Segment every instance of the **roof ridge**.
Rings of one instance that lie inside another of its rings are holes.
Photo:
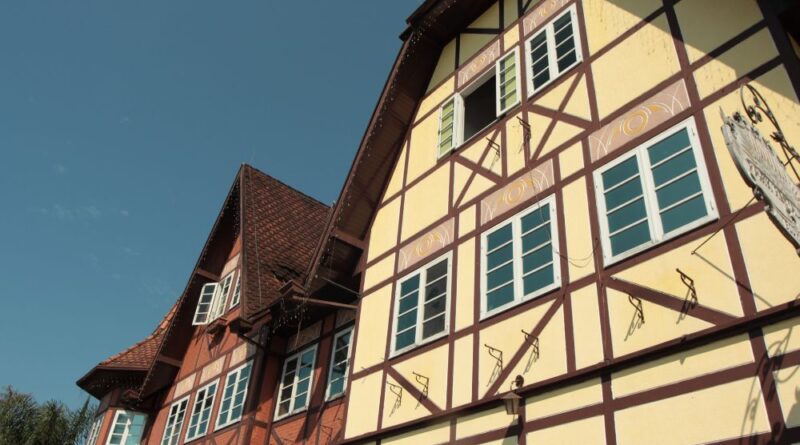
[[[279,179],[274,177],[251,165],[247,163],[241,163],[244,168],[250,169],[264,177],[273,181],[289,189],[293,192],[304,197],[309,199],[327,208],[331,208],[331,205],[326,204],[310,195]]]

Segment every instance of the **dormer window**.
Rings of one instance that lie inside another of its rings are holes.
[[[228,298],[230,294],[234,276],[234,272],[231,272],[219,283],[214,282],[205,284],[201,290],[199,299],[193,320],[193,325],[205,325],[210,323],[220,317],[226,310]],[[238,305],[238,281],[235,295],[236,303]]]
[[[499,58],[495,65],[495,69],[485,73],[465,89],[457,93],[440,107],[438,142],[438,156],[440,157],[457,148],[493,123],[510,109],[520,103],[519,90],[520,91],[518,53],[516,48]]]

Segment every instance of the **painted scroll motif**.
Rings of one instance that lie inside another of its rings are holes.
[[[487,223],[530,199],[535,197],[545,190],[554,185],[554,176],[553,161],[551,159],[495,192],[485,198],[481,202],[481,224]]]
[[[496,40],[492,45],[485,49],[468,64],[458,72],[458,86],[461,87],[468,83],[472,79],[481,72],[488,66],[493,65],[500,55],[500,41]]]
[[[545,23],[558,11],[565,5],[568,3],[568,0],[546,0],[529,12],[523,20],[523,31],[526,36],[538,27]]]
[[[453,217],[441,224],[420,237],[415,241],[401,248],[399,252],[398,272],[405,270],[418,263],[432,254],[447,246],[453,242],[454,236],[455,221]]]
[[[589,136],[590,153],[592,162],[596,161],[614,151],[645,132],[665,122],[674,116],[689,108],[690,102],[684,80],[680,80],[653,96],[620,117],[596,131]]]

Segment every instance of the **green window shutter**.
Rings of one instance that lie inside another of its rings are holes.
[[[497,61],[496,65],[497,101],[497,115],[499,115],[515,105],[519,102],[517,75],[517,52],[513,51]]]
[[[612,254],[617,255],[651,241],[651,237],[643,187],[638,162],[638,157],[634,155],[602,173],[601,177],[605,207],[605,217],[607,222]]]
[[[456,95],[442,105],[440,112],[438,142],[438,157],[444,156],[456,146],[456,118],[457,110]]]
[[[688,130],[684,128],[676,133],[651,146],[647,150],[659,211],[659,215],[665,234],[691,223],[708,215],[693,148],[688,134]]]

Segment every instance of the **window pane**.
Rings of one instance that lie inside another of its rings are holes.
[[[604,194],[607,211],[612,210],[624,203],[629,201],[636,197],[643,196],[641,179],[637,177],[623,184]]]
[[[426,338],[444,331],[445,319],[445,315],[443,314],[438,317],[434,318],[423,323],[423,338]]]
[[[547,52],[547,40],[545,31],[542,31],[531,40],[530,45],[530,51],[531,74],[533,80],[534,90],[550,80],[549,69],[549,60]]]
[[[551,244],[548,244],[524,256],[523,257],[523,274],[535,269],[553,260],[553,252]]]
[[[419,273],[401,283],[401,296],[404,296],[415,290],[419,289]]]
[[[294,406],[294,410],[297,410],[302,409],[306,407],[307,393],[302,393],[304,394],[299,394],[295,399]]]
[[[525,296],[549,285],[554,282],[553,268],[552,264],[544,268],[528,275],[523,278],[523,289]]]
[[[427,319],[437,314],[441,313],[445,311],[446,297],[442,296],[430,302],[425,304],[423,314],[424,314],[423,318]]]
[[[287,400],[280,403],[278,409],[278,415],[280,416],[284,415],[288,413],[291,401]]]
[[[400,297],[398,313],[404,313],[409,310],[416,307],[418,302],[417,296],[418,296],[417,292],[413,293],[401,298]]]
[[[513,278],[513,262],[499,268],[494,271],[487,274],[487,284],[486,286],[487,290],[491,290],[512,280]]]
[[[618,233],[611,237],[611,243],[612,253],[615,255],[631,249],[650,241],[650,236],[648,222],[644,221],[623,231]]]
[[[408,346],[414,343],[415,339],[415,330],[411,329],[400,334],[396,336],[395,345],[395,349],[398,350]]]
[[[550,229],[549,225],[545,225],[536,230],[531,232],[527,234],[522,237],[522,251],[526,252],[541,245],[546,242],[550,241],[551,238],[550,233]]]
[[[664,162],[653,169],[653,177],[656,188],[657,187],[674,178],[696,167],[694,156],[692,150],[688,148],[688,150]]]
[[[702,191],[697,172],[692,173],[669,184],[657,190],[657,195],[659,208],[663,209],[675,203],[692,195]]]
[[[284,385],[292,383],[294,377],[294,373],[297,367],[297,358],[292,358],[294,359],[289,360],[285,366],[286,373],[284,375],[282,382]],[[231,395],[228,392],[228,388],[226,388],[226,396]]]
[[[399,317],[397,327],[397,332],[402,331],[415,326],[417,317],[416,310],[413,310]]]
[[[636,156],[631,156],[630,158],[613,167],[602,173],[603,188],[606,190],[623,181],[635,175],[639,172]]]
[[[512,228],[510,223],[505,226],[493,232],[487,236],[487,249],[490,251],[512,239]]]
[[[688,224],[707,215],[706,207],[703,195],[701,194],[695,197],[662,213],[661,218],[662,223],[665,233],[669,232],[684,225]]]
[[[521,232],[525,233],[536,227],[537,227],[550,220],[550,211],[549,204],[547,204],[542,206],[538,209],[524,216],[521,220]]]
[[[628,204],[615,210],[611,213],[607,215],[609,230],[612,233],[641,219],[647,216],[645,204],[643,197],[635,201]]]
[[[648,148],[648,153],[651,164],[656,164],[672,154],[676,153],[691,145],[686,128],[666,138],[660,142]]]
[[[491,253],[487,257],[487,270],[490,270],[501,264],[506,262],[512,259],[513,253],[513,245],[510,243],[505,246]]]
[[[344,379],[336,379],[338,380],[333,380],[330,385],[330,396],[332,396],[340,394],[344,392],[344,383],[345,383]]]
[[[443,277],[438,279],[434,282],[426,286],[426,296],[425,301],[429,301],[433,299],[446,293],[447,282],[447,278]]]
[[[336,342],[336,346],[335,344],[336,349],[340,349],[349,347],[350,338],[353,331],[349,331],[337,337]]]
[[[514,300],[514,287],[512,282],[507,285],[490,292],[487,295],[487,310],[492,310],[499,307],[509,303]]]
[[[432,266],[427,269],[426,282],[430,283],[434,281],[438,278],[444,276],[447,272],[447,259]]]

